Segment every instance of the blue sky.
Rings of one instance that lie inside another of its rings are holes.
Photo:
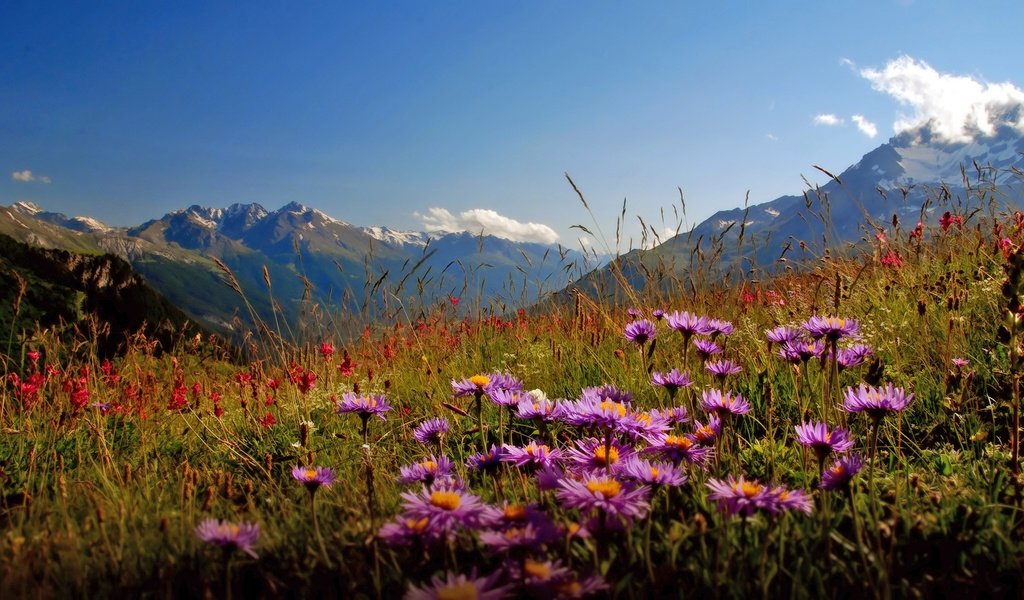
[[[117,225],[134,224],[195,203],[212,206],[254,201],[272,209],[295,200],[355,224],[414,229],[486,222],[529,237],[576,245],[575,223],[595,227],[562,175],[568,171],[583,190],[604,233],[613,239],[616,217],[627,200],[627,236],[639,241],[636,215],[660,229],[676,225],[672,211],[682,187],[690,226],[717,210],[766,201],[803,189],[801,176],[820,182],[814,163],[837,173],[892,136],[894,121],[914,110],[861,75],[906,55],[941,72],[986,82],[1024,84],[1019,58],[1024,2],[960,2],[935,1],[718,3],[526,2],[136,2],[5,2],[0,9],[0,166],[12,175],[0,178],[0,205],[24,199],[67,214],[87,214]],[[875,138],[858,128],[854,115],[877,127]]]

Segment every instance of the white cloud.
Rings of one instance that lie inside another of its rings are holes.
[[[779,138],[774,134],[769,132],[765,134],[768,140],[773,142],[778,141]]]
[[[844,120],[834,114],[826,113],[815,115],[812,122],[816,125],[835,126],[844,124]]]
[[[857,114],[852,115],[851,119],[860,131],[870,138],[876,138],[878,131],[876,125],[861,115]]]
[[[887,63],[882,69],[864,68],[858,73],[870,82],[874,89],[890,95],[902,105],[911,109],[910,114],[901,114],[894,124],[894,129],[899,132],[920,127],[927,124],[933,134],[948,142],[969,142],[975,134],[994,135],[998,126],[1005,124],[1024,130],[1024,91],[1008,82],[995,84],[977,80],[971,76],[940,73],[926,63],[904,55]]]
[[[857,68],[856,67],[855,63],[850,59],[842,56],[839,60],[840,65],[853,69]]]
[[[558,235],[550,226],[537,223],[524,223],[502,215],[490,209],[470,209],[455,215],[446,209],[438,207],[430,207],[426,214],[414,213],[416,217],[422,220],[425,229],[429,232],[451,232],[468,231],[474,233],[482,232],[485,234],[515,241],[525,241],[549,244],[557,241]]]
[[[26,170],[12,172],[11,176],[12,180],[22,182],[37,182],[45,184],[51,183],[50,177],[46,176],[38,176],[33,174],[31,170],[26,169]]]

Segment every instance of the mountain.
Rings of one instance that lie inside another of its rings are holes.
[[[142,330],[150,340],[157,340],[159,351],[171,348],[181,337],[207,333],[164,297],[152,289],[128,263],[114,255],[86,255],[20,243],[9,236],[0,234],[0,330],[13,334],[32,333],[37,325],[43,327],[76,328],[82,333],[90,332],[89,317],[95,314],[106,330],[97,333],[97,351],[103,356],[110,356],[123,349],[128,336]]]
[[[666,281],[687,271],[718,271],[725,276],[738,276],[752,268],[771,270],[814,259],[865,240],[873,241],[874,235],[898,221],[905,235],[920,222],[934,225],[945,211],[963,214],[1014,209],[1024,203],[1024,137],[1017,116],[1007,114],[992,136],[976,132],[969,143],[944,142],[927,124],[893,137],[836,176],[831,174],[828,182],[797,195],[786,195],[764,203],[717,212],[688,232],[674,236],[652,250],[633,251],[616,259],[610,268],[599,270],[582,279],[572,288],[591,293],[614,293],[619,278],[623,277],[637,290],[648,281]]]
[[[343,321],[354,326],[381,313],[413,309],[455,296],[503,310],[531,302],[540,292],[559,290],[585,269],[582,255],[556,246],[512,241],[488,235],[397,231],[386,227],[358,227],[293,201],[273,211],[256,204],[233,204],[223,209],[193,205],[130,228],[111,227],[87,217],[68,217],[23,201],[0,210],[0,232],[39,246],[70,249],[93,254],[113,252],[131,263],[154,287],[199,322],[221,331],[251,329],[256,318],[274,324],[276,311],[292,327],[305,326],[307,318],[332,318],[324,312],[347,315]]]

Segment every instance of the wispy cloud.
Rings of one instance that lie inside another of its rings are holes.
[[[769,132],[765,134],[765,137],[770,141],[774,142],[778,141],[779,137],[774,134]]]
[[[524,223],[502,215],[491,209],[470,209],[455,215],[445,208],[432,207],[427,209],[426,214],[414,213],[423,223],[425,229],[429,232],[455,232],[468,231],[474,233],[482,232],[486,235],[491,235],[505,239],[550,244],[558,240],[558,234],[550,227],[543,224],[528,222]]]
[[[869,138],[875,138],[878,133],[877,126],[863,116],[858,114],[856,114],[851,116],[851,120],[856,124],[857,128]]]
[[[990,83],[978,80],[971,76],[941,73],[923,61],[904,55],[888,62],[882,69],[866,68],[859,71],[860,76],[870,81],[873,88],[893,97],[902,105],[911,109],[909,114],[901,114],[894,124],[894,129],[899,132],[927,125],[934,135],[951,142],[968,142],[976,135],[993,135],[1000,125],[1009,125],[1024,131],[1024,91],[1009,83]]]
[[[842,125],[845,121],[843,119],[834,114],[828,113],[823,113],[813,116],[813,122],[815,125],[834,126]]]
[[[25,169],[27,170],[16,171],[12,172],[11,177],[13,181],[26,182],[35,182],[45,184],[51,183],[51,178],[48,176],[35,175],[31,170]]]

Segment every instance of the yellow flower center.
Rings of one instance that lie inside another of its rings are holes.
[[[607,451],[604,445],[595,447],[594,452],[594,462],[599,465],[605,466],[617,463],[619,459],[619,450],[613,446]]]
[[[615,498],[621,491],[621,487],[620,483],[614,480],[591,480],[586,485],[587,489],[592,493],[599,493],[606,499]]]
[[[511,521],[520,521],[525,519],[527,514],[526,507],[522,505],[509,505],[504,508],[504,519]]]
[[[832,474],[837,477],[841,477],[845,475],[846,471],[843,465],[837,463],[831,470]]]
[[[545,580],[549,579],[551,575],[551,568],[548,564],[530,559],[526,559],[524,566],[524,572],[531,577],[538,579]]]
[[[489,377],[482,375],[475,375],[471,377],[470,376],[469,381],[479,388],[483,388],[487,386],[490,382]]]
[[[705,441],[713,438],[715,434],[713,429],[709,425],[705,425],[695,431],[694,435],[698,438],[696,439]]]
[[[304,476],[306,480],[312,480],[316,478],[317,474],[316,470],[314,469],[306,469],[304,472]]]
[[[471,582],[464,582],[443,587],[437,591],[437,596],[438,600],[477,600],[478,594],[476,586]]]
[[[737,486],[734,486],[734,489],[739,492],[748,499],[754,497],[762,491],[762,486],[756,483],[744,481]]]
[[[425,517],[418,520],[411,519],[407,519],[405,522],[406,527],[411,530],[417,533],[422,533],[426,528],[429,522],[428,518]]]
[[[460,507],[461,501],[459,494],[449,491],[439,490],[441,491],[436,491],[431,494],[429,502],[433,505],[445,510],[452,511]]]
[[[531,442],[525,449],[528,455],[532,457],[540,455],[548,451],[548,446],[543,444],[538,445],[536,442]]]
[[[609,400],[605,400],[600,403],[599,407],[602,413],[618,412],[617,413],[619,417],[625,417],[627,410],[625,406],[619,403]]]
[[[668,435],[664,442],[666,446],[675,447],[683,450],[687,450],[692,447],[693,443],[690,439],[684,436]]]
[[[430,460],[426,460],[420,463],[423,468],[429,472],[436,472],[438,468],[438,464],[434,461]]]
[[[570,581],[567,581],[556,586],[556,589],[561,597],[578,597],[582,590],[582,586],[579,581],[574,580]]]
[[[653,479],[655,479],[659,477],[660,473],[659,469],[656,467],[652,466],[650,470],[652,480]]]
[[[646,425],[650,425],[652,421],[650,414],[645,412],[640,413],[636,413],[635,418]]]
[[[238,525],[234,524],[225,523],[217,526],[217,532],[220,537],[231,537],[233,538],[238,536],[240,530]]]

